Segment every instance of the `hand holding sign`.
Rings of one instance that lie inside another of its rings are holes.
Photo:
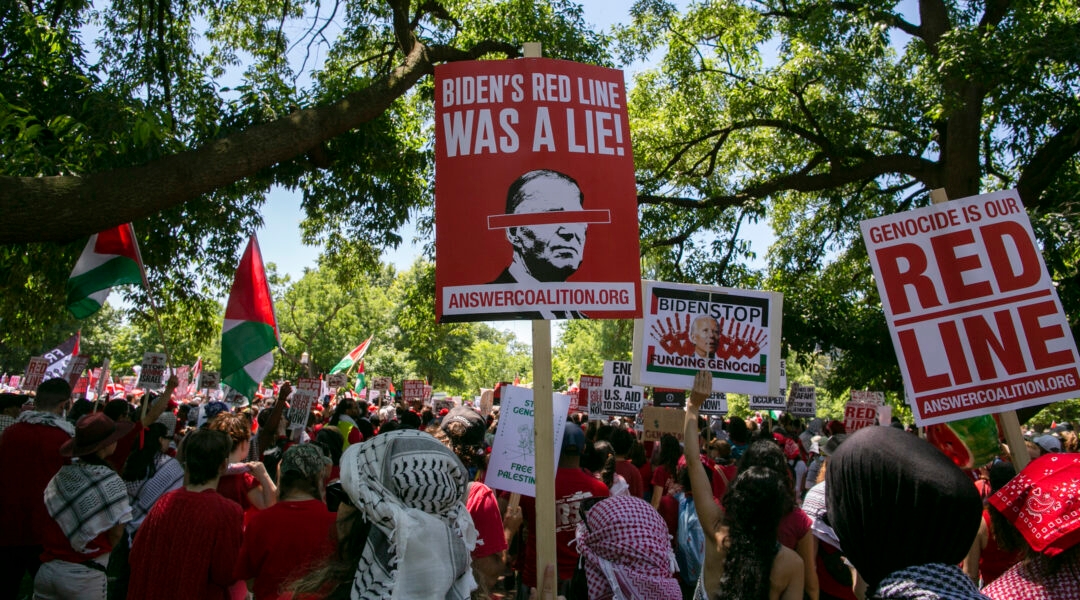
[[[674,324],[670,316],[666,318],[666,329],[661,322],[654,323],[652,329],[652,337],[657,340],[663,350],[668,353],[689,356],[694,354],[694,344],[690,340],[690,314],[685,314],[685,325],[681,325],[679,315],[675,314]]]
[[[710,371],[706,370],[699,370],[695,376],[692,390],[688,402],[688,411],[693,412],[699,411],[705,400],[712,392],[712,375]]]

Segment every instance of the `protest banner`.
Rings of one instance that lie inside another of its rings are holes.
[[[537,449],[534,434],[534,407],[533,390],[514,386],[503,387],[498,429],[494,439],[489,463],[484,483],[492,488],[534,497],[536,480],[535,463]],[[565,394],[553,394],[553,408],[552,423],[554,439],[554,464],[558,464],[561,443],[570,397]]]
[[[594,375],[580,374],[579,379],[578,406],[580,411],[588,413],[590,419],[597,418],[602,418],[600,403],[602,395],[603,377],[598,375]],[[595,418],[593,404],[594,400],[596,404],[595,409]]]
[[[327,384],[332,393],[336,393],[338,389],[343,388],[348,386],[348,374],[344,372],[340,372],[338,373],[328,374],[326,377]]]
[[[32,357],[29,362],[22,377],[20,382],[22,391],[35,391],[44,379],[45,374],[50,364],[47,358],[43,357]]]
[[[72,395],[81,395],[85,397],[88,391],[89,387],[89,377],[85,376],[80,376],[76,381],[75,385],[72,386]]]
[[[704,401],[698,413],[704,416],[718,416],[727,414],[728,410],[727,398],[727,394],[723,392],[712,392]]]
[[[290,430],[304,429],[307,424],[310,412],[317,401],[321,390],[322,382],[316,378],[300,378],[292,394],[288,399],[289,405],[286,415]]]
[[[67,363],[64,370],[63,376],[68,382],[73,389],[77,382],[82,375],[89,363],[89,357],[83,356],[73,356]]]
[[[627,361],[604,361],[601,407],[602,414],[609,416],[636,416],[641,409],[644,398],[644,388],[631,384],[631,363]]]
[[[172,394],[172,400],[179,402],[186,396],[190,377],[190,366],[184,365],[177,368],[175,372],[178,381],[178,385]]]
[[[478,404],[480,412],[485,418],[492,414],[494,403],[494,390],[490,389],[482,388]]]
[[[784,410],[792,416],[803,418],[812,418],[816,416],[816,388],[812,385],[807,386],[796,383],[792,383],[789,392],[787,407]]]
[[[146,351],[143,357],[136,387],[144,389],[148,391],[155,391],[163,387],[165,383],[166,361],[166,355],[162,353]]]
[[[124,391],[125,395],[130,395],[134,390],[136,386],[136,382],[137,378],[134,376],[127,375],[125,376],[121,376],[121,385]]]
[[[443,409],[448,411],[456,406],[460,405],[460,398],[446,397],[433,400],[433,409],[436,414],[439,414]]]
[[[671,388],[654,388],[652,395],[653,405],[658,407],[673,408],[683,408],[685,405],[686,394],[684,390]]]
[[[220,372],[210,371],[203,371],[200,376],[198,387],[200,389],[217,390],[220,384]]]
[[[371,380],[372,384],[371,385],[372,389],[382,392],[388,392],[392,384],[392,380],[391,377],[385,376],[380,376],[376,377],[372,377]]]
[[[880,424],[888,424],[888,421],[880,420],[881,415],[880,409],[884,403],[884,392],[851,390],[851,400],[845,404],[844,417],[844,422],[847,433],[852,433],[857,430],[874,424],[876,418]]]
[[[1080,395],[1080,360],[1069,324],[1038,247],[1028,216],[1015,189],[933,204],[916,210],[862,221],[861,227],[915,420],[921,426],[1042,404]]]
[[[712,373],[713,390],[748,394],[775,395],[779,394],[782,305],[782,294],[774,292],[730,289],[720,287],[645,281],[643,285],[643,318],[634,322],[634,384],[689,389],[697,372],[704,369]]]
[[[623,72],[614,69],[540,58],[499,61],[453,62],[435,67],[436,314],[438,322],[573,318],[640,318],[640,272],[637,198]]]
[[[9,378],[7,383],[9,387],[16,389],[22,389],[20,386],[24,376],[17,375],[13,375],[9,377]]]
[[[679,442],[683,442],[684,416],[684,410],[652,406],[648,406],[641,409],[642,420],[644,429],[642,441],[659,441],[663,434],[670,434],[676,437]]]
[[[426,380],[402,380],[402,396],[406,401],[417,399],[422,401],[425,397],[424,390],[426,384]]]
[[[749,410],[756,411],[784,411],[787,407],[787,395],[751,395],[749,398]]]
[[[426,385],[426,383],[423,387],[423,396],[422,398],[424,402],[429,402],[432,396],[433,390],[432,385]]]

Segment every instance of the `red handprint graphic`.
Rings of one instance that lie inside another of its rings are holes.
[[[760,330],[753,326],[732,320],[727,322],[726,333],[724,325],[725,320],[721,318],[716,353],[717,358],[729,359],[733,358],[738,359],[755,357],[762,350],[767,334],[764,330]]]
[[[690,314],[685,314],[685,324],[680,321],[680,316],[676,314],[673,321],[671,316],[665,318],[666,329],[663,322],[655,322],[652,327],[651,337],[657,341],[663,350],[669,354],[689,356],[694,354],[695,346],[689,339],[690,327]]]

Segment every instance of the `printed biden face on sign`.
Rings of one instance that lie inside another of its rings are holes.
[[[507,215],[536,215],[533,224],[506,227],[506,234],[514,253],[513,261],[495,283],[535,281],[564,281],[578,270],[581,264],[588,224],[579,222],[560,223],[557,216],[550,213],[582,211],[583,195],[576,181],[567,175],[552,170],[537,170],[528,172],[515,180],[508,190]]]

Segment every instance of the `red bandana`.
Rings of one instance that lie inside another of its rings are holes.
[[[989,502],[1017,528],[1034,551],[1050,556],[1055,556],[1080,542],[1080,454],[1052,453],[1043,456],[1033,461],[1011,481],[990,498]]]

